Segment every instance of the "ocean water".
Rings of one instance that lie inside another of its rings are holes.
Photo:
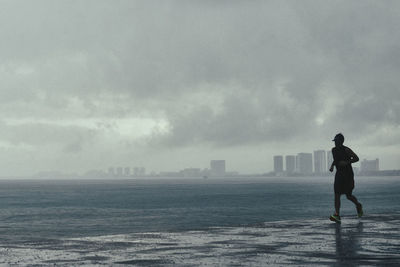
[[[255,178],[176,179],[90,180],[0,180],[0,241],[4,256],[9,258],[6,263],[11,263],[10,259],[16,260],[20,254],[12,254],[7,248],[22,248],[27,249],[62,240],[65,247],[65,240],[89,239],[114,236],[117,240],[129,235],[170,234],[189,233],[195,231],[210,233],[213,229],[227,227],[257,227],[266,223],[273,223],[297,221],[325,221],[333,211],[333,177]],[[353,193],[363,205],[365,214],[384,217],[400,214],[400,177],[356,177],[356,187]],[[352,220],[357,216],[354,205],[343,196],[342,201],[342,215]],[[102,258],[92,257],[92,263],[102,263]],[[106,248],[112,251],[114,247]],[[59,247],[58,251],[64,250]]]

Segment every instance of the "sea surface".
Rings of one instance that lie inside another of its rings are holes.
[[[0,259],[0,264],[90,264],[111,264],[125,263],[143,265],[149,264],[172,265],[178,264],[180,259],[168,257],[164,254],[151,253],[153,258],[127,259],[124,253],[128,248],[123,246],[141,240],[140,244],[135,243],[136,253],[152,245],[162,243],[168,244],[167,239],[185,239],[186,245],[195,241],[188,241],[191,237],[201,234],[203,239],[208,236],[225,236],[227,229],[246,229],[252,231],[268,225],[268,230],[278,225],[286,225],[290,230],[290,225],[302,222],[303,228],[317,222],[316,228],[324,224],[331,225],[328,218],[333,212],[333,177],[280,177],[276,178],[262,177],[253,178],[237,177],[238,178],[178,179],[163,178],[155,179],[108,180],[0,180]],[[353,193],[363,205],[366,218],[373,224],[382,219],[387,228],[396,228],[400,217],[400,177],[356,177],[356,186]],[[347,221],[352,223],[354,230],[359,228],[355,205],[342,196],[342,208],[343,224]],[[208,263],[227,265],[233,264],[245,265],[246,260]],[[400,256],[395,253],[392,259],[396,263]],[[393,249],[400,248],[400,244],[392,243]],[[82,257],[77,259],[73,253],[77,253]],[[398,230],[390,235],[398,235]],[[182,264],[189,263],[183,259]],[[194,248],[194,252],[200,252]]]

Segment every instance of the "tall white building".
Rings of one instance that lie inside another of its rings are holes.
[[[368,160],[364,159],[361,163],[361,170],[362,172],[369,171],[379,171],[379,160],[378,158],[374,160]]]
[[[275,156],[274,157],[274,172],[277,173],[282,173],[283,171],[283,156],[279,155]]]
[[[323,150],[316,150],[318,151],[314,151],[314,172],[317,173],[324,173],[327,171],[326,152]]]
[[[295,172],[296,170],[296,157],[293,155],[288,155],[285,157],[286,165],[286,172],[289,174],[291,174]]]
[[[211,160],[210,163],[210,174],[213,176],[224,176],[226,171],[225,160]]]
[[[327,151],[327,168],[329,171],[329,167],[330,169],[332,162],[333,164],[333,155],[331,150]]]
[[[312,157],[312,153],[298,153],[297,157],[296,158],[297,171],[300,173],[305,174],[311,174],[313,171]]]

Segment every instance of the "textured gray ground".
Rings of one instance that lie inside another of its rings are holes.
[[[375,265],[400,265],[400,215],[367,215],[361,219],[353,217],[343,217],[341,226],[326,219],[276,222],[244,227],[224,228],[215,228],[205,231],[194,231],[171,233],[151,233],[94,237],[74,239],[52,240],[43,240],[33,243],[27,242],[19,245],[1,244],[0,249],[0,264],[5,265],[79,265],[117,265],[124,264],[145,266],[164,265],[176,266],[205,265],[235,266],[296,265],[336,265],[340,266]]]

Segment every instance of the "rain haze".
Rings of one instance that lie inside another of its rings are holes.
[[[272,157],[320,149],[329,150],[333,145],[332,139],[336,133],[343,132],[347,144],[363,159],[380,158],[380,169],[399,169],[400,155],[400,1],[110,1],[39,1],[0,1],[0,102],[0,176],[22,176],[50,170],[81,173],[91,169],[105,170],[110,166],[145,166],[148,172],[173,171],[188,167],[207,168],[212,159],[225,159],[228,171],[244,173],[264,173],[273,169]]]

